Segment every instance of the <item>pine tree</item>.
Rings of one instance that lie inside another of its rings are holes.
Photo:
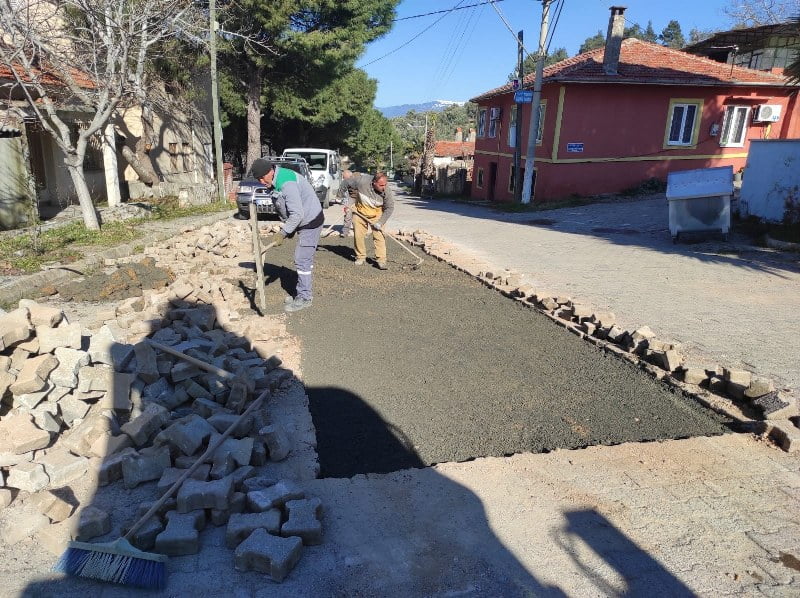
[[[663,30],[659,38],[662,44],[663,45],[671,48],[680,49],[685,45],[685,40],[681,30],[680,23],[676,20],[671,20]]]
[[[579,54],[598,48],[605,46],[605,37],[599,29],[596,35],[587,38],[579,48]]]

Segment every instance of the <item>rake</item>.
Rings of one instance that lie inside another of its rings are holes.
[[[423,259],[419,257],[412,251],[401,241],[396,238],[387,231],[382,229],[381,230],[384,235],[388,237],[394,241],[413,257],[417,260],[417,263],[410,267],[412,270],[416,270],[420,267],[423,262]],[[353,210],[353,214],[357,215],[365,222],[371,226],[373,224],[367,218],[355,210]]]

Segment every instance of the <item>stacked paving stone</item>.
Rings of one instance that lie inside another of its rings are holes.
[[[658,339],[649,326],[643,326],[631,331],[618,326],[614,313],[595,310],[590,306],[573,301],[570,297],[524,283],[521,275],[510,270],[473,272],[454,263],[460,269],[476,276],[485,284],[527,305],[534,307],[575,334],[600,347],[638,365],[653,377],[678,387],[710,406],[717,408],[704,400],[706,391],[732,400],[736,407],[746,409],[747,413],[767,422],[758,429],[771,436],[786,451],[800,451],[800,431],[794,423],[800,421],[800,408],[796,397],[787,390],[776,390],[773,381],[747,371],[717,367],[701,368],[686,366],[678,344]],[[401,231],[397,235],[438,259],[452,263],[451,248],[444,242],[422,231]]]
[[[172,251],[152,248],[147,252],[181,274],[168,288],[119,302],[113,310],[95,313],[93,323],[69,323],[61,310],[24,299],[16,310],[0,314],[0,537],[9,544],[31,536],[56,555],[61,553],[69,540],[88,541],[120,528],[122,534],[233,424],[255,396],[270,388],[270,402],[236,425],[230,437],[184,482],[179,491],[132,536],[134,546],[173,556],[196,553],[202,548],[201,533],[206,525],[228,526],[228,543],[236,569],[261,571],[280,582],[300,558],[302,546],[321,542],[321,503],[275,473],[294,470],[274,468],[301,446],[315,446],[312,430],[287,429],[275,407],[297,382],[274,355],[279,345],[275,326],[265,319],[240,315],[251,310],[241,290],[211,273],[214,267],[224,270],[219,257],[236,258],[248,251],[250,236],[231,226],[207,228],[171,241]],[[148,491],[152,493],[127,522],[117,520],[122,515],[91,506],[91,494],[82,505],[73,489],[86,479],[123,493]],[[213,373],[182,358],[156,349],[151,340],[218,369]]]

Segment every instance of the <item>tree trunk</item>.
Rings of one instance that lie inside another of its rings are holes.
[[[76,156],[73,160],[65,159],[65,162],[77,194],[83,217],[86,228],[90,230],[100,230],[100,227],[95,207],[92,201],[85,177],[83,167],[83,155],[79,160]]]
[[[134,171],[145,184],[151,186],[157,182],[157,178],[150,168],[148,170],[147,166],[140,161],[138,156],[128,145],[123,145],[121,151],[122,155]]]
[[[247,154],[245,168],[245,172],[249,172],[254,160],[261,157],[261,91],[263,75],[262,71],[260,67],[256,66],[250,69],[249,83],[247,93]]]

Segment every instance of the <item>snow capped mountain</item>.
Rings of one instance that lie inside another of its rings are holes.
[[[405,104],[401,105],[376,108],[387,118],[392,118],[405,115],[408,111],[413,110],[417,112],[439,112],[452,105],[463,105],[465,101],[437,100],[416,104]]]

